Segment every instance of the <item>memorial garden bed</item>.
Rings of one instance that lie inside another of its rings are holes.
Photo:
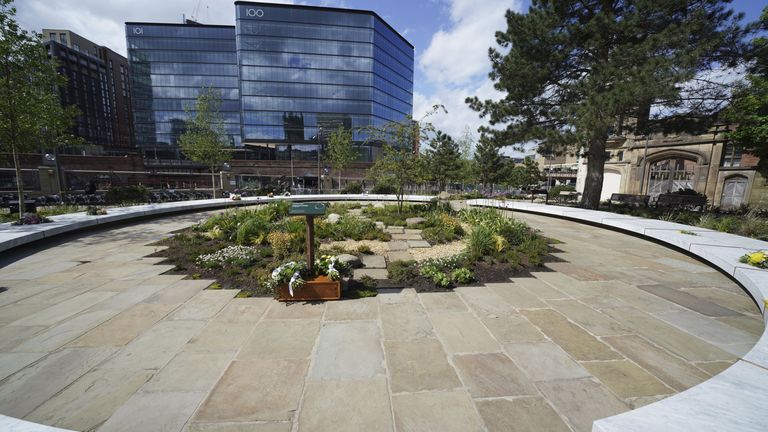
[[[448,206],[428,205],[406,205],[399,214],[396,206],[379,204],[362,208],[357,204],[332,204],[325,217],[318,217],[315,223],[315,250],[319,251],[317,259],[334,260],[334,270],[339,271],[341,277],[351,275],[351,268],[360,258],[373,252],[367,245],[368,241],[389,248],[383,255],[387,257],[389,278],[397,283],[415,287],[421,291],[447,290],[459,285],[504,281],[528,267],[541,264],[548,253],[548,241],[525,224],[495,210],[477,209],[454,212]],[[281,284],[286,285],[297,270],[303,281],[326,273],[308,274],[305,256],[307,243],[305,218],[288,215],[290,203],[279,201],[256,208],[249,208],[223,212],[187,229],[179,231],[157,243],[168,248],[154,254],[175,265],[174,271],[195,279],[201,278],[217,280],[212,288],[241,289],[240,296],[275,296],[279,291],[273,271],[287,263],[298,263],[298,269],[282,275]],[[416,238],[429,241],[421,247],[444,243],[461,244],[460,253],[447,257],[414,261],[397,261],[392,251],[396,242],[401,244]],[[371,294],[370,284],[356,282],[347,284],[349,292],[345,296],[357,297]],[[400,223],[410,228],[407,235],[405,228],[397,228]],[[391,234],[400,229],[403,234]],[[333,259],[344,254],[344,259]]]

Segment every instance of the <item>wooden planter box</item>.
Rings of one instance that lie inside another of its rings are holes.
[[[279,301],[307,301],[330,300],[336,300],[340,299],[341,291],[341,286],[340,281],[334,281],[326,276],[321,275],[311,280],[306,280],[304,286],[294,290],[294,297],[290,296],[287,283],[278,285],[276,299]]]

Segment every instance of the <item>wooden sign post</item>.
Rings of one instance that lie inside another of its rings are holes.
[[[302,215],[306,216],[307,228],[307,264],[309,272],[313,273],[313,269],[315,257],[314,244],[314,216],[324,215],[326,211],[326,204],[322,203],[292,203],[288,214],[293,216]]]

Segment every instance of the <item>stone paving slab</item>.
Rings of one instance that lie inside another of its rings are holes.
[[[386,381],[383,377],[378,379],[366,380],[342,381],[309,381],[306,386],[300,414],[298,420],[299,430],[314,431],[357,432],[362,431],[392,431],[393,426],[392,415]]]
[[[510,315],[491,316],[483,317],[482,321],[489,331],[498,341],[503,343],[507,342],[516,343],[545,341],[546,337],[541,331],[530,323],[526,318],[518,314]]]
[[[436,313],[443,312],[467,312],[468,310],[465,304],[457,294],[453,292],[429,292],[419,294],[422,303],[427,311]]]
[[[521,287],[538,298],[543,300],[554,299],[565,299],[570,298],[570,296],[555,288],[543,281],[536,276],[542,273],[540,272],[531,272],[532,277],[517,277],[511,278],[515,285]]]
[[[592,432],[592,421],[610,416],[626,411],[628,407],[618,399],[604,386],[590,379],[585,379],[538,382],[537,386],[553,407],[564,416],[576,432]]]
[[[158,321],[175,309],[178,305],[152,304],[139,304],[128,309],[102,324],[95,327],[71,343],[70,346],[123,346],[151,327]]]
[[[501,353],[491,353],[489,354],[477,354],[457,355],[453,357],[453,362],[470,394],[474,398],[510,397],[515,396],[533,396],[539,394],[522,370],[517,367],[507,356]]]
[[[222,352],[226,352],[233,353],[240,349],[252,333],[255,325],[251,323],[229,323],[225,322],[211,321],[200,333],[192,338],[185,347],[186,350],[193,351],[201,351],[213,353]]]
[[[604,308],[604,312],[631,328],[638,334],[673,353],[689,361],[696,361],[733,360],[735,356],[708,343],[692,335],[636,309],[629,307],[621,307],[617,308]]]
[[[684,390],[705,380],[707,376],[694,366],[658,348],[641,337],[633,335],[603,337],[604,341],[661,380],[667,385],[678,391]]]
[[[758,315],[761,313],[754,301],[742,292],[734,293],[718,288],[683,288],[680,290],[692,295],[725,307],[741,314]]]
[[[435,339],[420,339],[413,341],[385,341],[384,346],[390,378],[390,384],[393,393],[426,391],[431,390],[447,390],[457,388],[462,386],[453,368],[449,363],[441,344]]]
[[[497,352],[501,350],[500,346],[491,336],[487,330],[477,318],[472,314],[468,312],[453,312],[449,313],[441,313],[431,314],[430,318],[438,335],[450,354],[459,353],[490,352]]]
[[[588,377],[590,373],[575,361],[562,349],[554,343],[546,341],[534,343],[513,343],[504,345],[504,349],[510,357],[528,376],[533,381],[547,381]]]
[[[405,241],[414,240],[422,240],[422,238],[420,234],[392,234],[392,240],[400,241],[405,240]]]
[[[692,295],[683,291],[672,289],[662,285],[639,285],[638,288],[658,296],[687,308],[708,316],[718,317],[723,316],[739,316],[739,313],[719,305]]]
[[[18,326],[52,325],[64,320],[116,294],[112,292],[95,292],[93,293],[85,293],[66,301],[49,307],[41,311],[15,321],[8,325]]]
[[[119,408],[112,417],[99,428],[99,432],[157,431],[180,432],[201,401],[206,395],[202,392],[156,392],[150,393],[138,392],[124,405]]]
[[[617,361],[603,361],[585,362],[581,364],[604,384],[616,394],[620,397],[625,399],[630,398],[671,394],[673,390],[662,383],[661,381],[638,366],[626,360],[621,360]]]
[[[208,320],[218,313],[238,292],[238,290],[203,290],[183,305],[180,309],[170,316],[170,320]]]
[[[284,421],[286,422],[246,422],[224,423],[200,423],[194,422],[188,423],[182,432],[292,432],[292,422]]]
[[[105,421],[121,406],[127,402],[154,374],[150,371],[106,370],[97,368],[84,375],[68,387],[47,401],[30,414],[27,418],[32,421],[75,430],[92,430]]]
[[[141,389],[145,392],[167,392],[171,391],[190,392],[207,392],[216,384],[222,372],[232,360],[234,353],[225,351],[221,352],[206,352],[182,351],[175,357]]]
[[[99,310],[101,311],[85,312],[63,322],[59,325],[53,326],[31,338],[14,348],[13,351],[18,352],[30,353],[35,352],[44,353],[51,352],[61,347],[116,314],[117,310]]]
[[[392,396],[396,431],[428,432],[436,431],[447,432],[478,432],[483,430],[482,424],[468,395],[462,390],[455,391],[410,393],[405,393]]]
[[[435,336],[432,325],[428,319],[426,314],[423,308],[420,304],[411,302],[403,302],[405,303],[383,304],[380,307],[382,331],[384,340],[393,340],[406,341],[427,338],[434,338]]]
[[[263,360],[233,361],[203,404],[198,410],[194,420],[200,422],[222,421],[226,422],[267,421],[291,420],[298,405],[309,360],[278,360],[268,359]]]
[[[628,328],[622,325],[617,321],[604,314],[597,311],[575,300],[547,300],[547,303],[554,309],[570,319],[594,335],[599,336],[605,336],[627,334],[631,332]]]
[[[316,347],[313,364],[309,377],[318,380],[362,380],[375,378],[385,373],[383,366],[384,360],[382,349],[379,340],[379,328],[377,324],[372,322],[354,321],[356,322],[347,322],[327,323],[321,328]]]
[[[430,243],[424,240],[409,240],[408,239],[407,244],[409,248],[427,248],[432,247]]]
[[[365,298],[354,301],[343,301],[329,302],[326,307],[326,312],[324,318],[325,321],[339,321],[362,320],[377,320],[379,316],[378,305],[378,301],[374,298]]]
[[[26,416],[38,406],[57,393],[92,368],[114,353],[112,348],[69,348],[54,353],[13,375],[0,385],[0,412],[6,415],[21,418]]]
[[[392,226],[387,226],[385,230],[385,231],[390,233],[393,234],[404,234],[404,227]]]
[[[532,294],[524,289],[518,287],[513,283],[487,283],[486,286],[496,293],[508,303],[514,307],[519,309],[524,308],[543,308],[548,306]]]
[[[386,268],[362,268],[360,269],[355,269],[353,272],[353,279],[358,280],[366,276],[379,280],[388,279],[388,272]]]
[[[272,302],[272,303],[265,317],[267,319],[320,319],[324,314],[326,303],[322,302],[306,303],[308,302]]]
[[[390,251],[404,251],[408,249],[408,243],[405,241],[391,241],[387,243],[387,244]]]
[[[17,352],[13,353],[0,353],[0,380],[4,379],[9,376],[33,363],[48,354],[47,352]]]
[[[362,255],[361,260],[365,268],[374,269],[382,269],[386,268],[386,261],[384,256],[378,255]]]
[[[393,251],[391,252],[387,252],[386,257],[390,263],[397,261],[414,261],[413,257],[410,252],[406,251]]]
[[[569,321],[562,315],[550,309],[541,309],[537,310],[526,310],[521,313],[551,339],[559,345],[577,360],[602,360],[621,359],[621,356],[593,336]]]
[[[476,312],[481,319],[494,317],[516,315],[517,311],[508,303],[495,292],[484,286],[471,286],[467,287],[458,287],[453,290],[458,293],[463,300],[468,304],[470,308]]]
[[[251,337],[244,345],[237,356],[239,360],[258,359],[300,359],[307,358],[311,355],[319,330],[319,321],[310,319],[301,320],[295,319],[287,320],[265,320],[256,325]]]
[[[542,431],[555,432],[570,432],[571,430],[547,402],[543,397],[525,397],[512,399],[493,399],[478,401],[476,403],[479,412],[489,432],[538,432]]]

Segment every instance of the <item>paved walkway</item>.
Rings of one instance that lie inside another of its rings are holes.
[[[562,242],[549,268],[505,283],[457,289],[454,293],[415,294],[411,289],[363,300],[287,305],[267,299],[235,299],[233,290],[202,290],[211,281],[181,280],[181,276],[161,275],[170,268],[145,257],[156,249],[145,245],[204,216],[200,214],[171,218],[93,234],[44,250],[0,270],[0,318],[0,413],[69,429],[109,431],[474,431],[589,431],[593,420],[649,403],[692,386],[723,370],[753,345],[763,328],[756,306],[733,282],[698,262],[666,248],[628,236],[557,219],[517,215]]]

